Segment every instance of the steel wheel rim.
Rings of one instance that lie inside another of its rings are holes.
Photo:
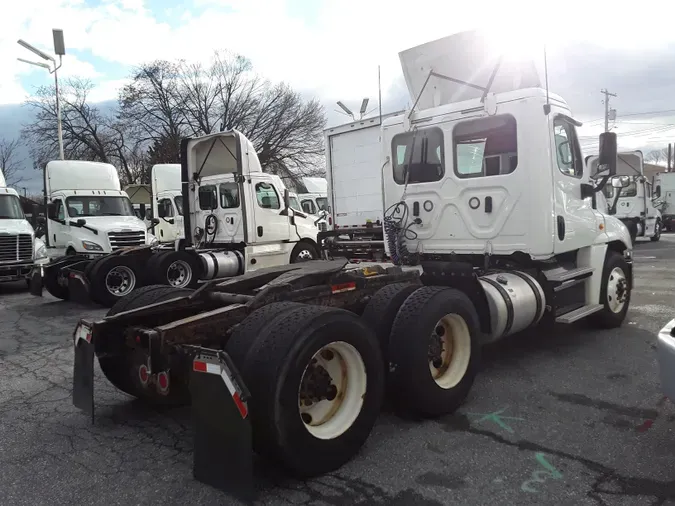
[[[303,249],[303,250],[299,252],[298,257],[299,260],[307,261],[309,260],[313,260],[314,258],[313,254],[307,249]]]
[[[623,270],[619,267],[616,267],[610,272],[607,283],[607,303],[610,310],[614,313],[620,313],[625,306],[628,293],[626,276]]]
[[[107,273],[105,280],[106,289],[113,295],[120,297],[124,296],[131,292],[135,288],[136,282],[136,276],[132,269],[126,266],[116,266]],[[116,284],[115,280],[116,278],[120,280]]]
[[[429,367],[431,375],[438,386],[444,389],[454,388],[462,379],[465,375],[469,365],[471,356],[471,334],[465,321],[460,315],[452,313],[446,315],[438,321],[430,337],[429,354]]]
[[[307,431],[317,439],[328,440],[337,438],[349,429],[357,419],[362,409],[367,385],[367,375],[364,360],[354,346],[343,341],[337,341],[326,345],[316,352],[303,372],[298,393],[298,403],[299,415]],[[319,378],[315,378],[318,369],[323,369],[330,379],[330,385],[324,390],[317,384],[326,380],[326,375],[318,370]]]
[[[192,270],[188,263],[183,260],[177,260],[172,262],[167,269],[167,280],[170,286],[181,288],[187,286],[191,282],[192,276]],[[178,274],[174,277],[170,274],[173,272]]]

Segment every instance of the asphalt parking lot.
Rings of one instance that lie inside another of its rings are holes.
[[[559,328],[552,333],[517,336],[485,351],[483,370],[465,406],[455,415],[431,421],[405,420],[384,413],[360,455],[334,474],[307,482],[288,481],[281,473],[260,465],[256,472],[261,504],[322,505],[444,505],[540,504],[675,505],[675,406],[661,395],[655,354],[656,332],[675,315],[675,235],[663,235],[661,243],[639,242],[635,251],[636,277],[629,316],[621,330],[599,332],[589,330],[582,324]],[[192,479],[192,439],[189,409],[155,412],[110,387],[98,370],[96,381],[97,417],[95,425],[71,405],[72,332],[78,317],[104,315],[104,311],[30,296],[24,285],[0,285],[0,504],[234,504],[227,496]]]

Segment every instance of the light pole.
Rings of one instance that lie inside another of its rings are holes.
[[[59,29],[53,29],[54,52],[59,58],[59,62],[58,67],[54,57],[34,47],[20,38],[17,43],[45,60],[52,61],[53,69],[47,64],[40,62],[35,62],[27,60],[21,58],[17,58],[19,61],[44,68],[48,70],[50,74],[54,73],[55,85],[57,124],[57,131],[59,146],[59,151],[60,159],[64,160],[64,153],[62,132],[60,103],[57,71],[62,65],[62,56],[65,55],[65,47],[63,34],[63,30]]]

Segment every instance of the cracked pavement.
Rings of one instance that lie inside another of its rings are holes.
[[[675,505],[675,406],[661,395],[655,351],[657,331],[675,315],[675,235],[664,235],[660,243],[638,242],[635,251],[636,284],[627,321],[620,330],[596,332],[581,324],[516,336],[485,350],[484,366],[465,405],[456,414],[435,420],[404,420],[384,412],[360,455],[334,474],[306,482],[292,481],[260,461],[255,469],[260,505],[401,505],[488,504]],[[95,424],[71,405],[73,353],[71,335],[78,318],[102,316],[105,311],[30,295],[23,284],[0,285],[0,504],[236,504],[228,496],[192,479],[192,433],[189,409],[152,410],[111,387],[97,367],[95,381],[97,412]]]

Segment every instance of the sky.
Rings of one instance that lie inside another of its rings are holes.
[[[463,30],[478,28],[492,30],[504,43],[517,49],[547,46],[550,88],[568,101],[576,117],[586,122],[580,133],[585,151],[593,152],[603,125],[602,87],[618,95],[609,102],[618,112],[614,125],[621,149],[655,149],[675,140],[675,33],[658,19],[674,19],[675,5],[642,0],[639,11],[613,3],[568,0],[564,2],[502,1],[461,2],[421,0],[413,2],[368,0],[24,0],[3,4],[3,28],[0,32],[0,137],[16,138],[22,124],[30,120],[28,109],[19,105],[39,86],[52,83],[48,71],[19,62],[15,58],[37,59],[15,42],[20,38],[47,52],[52,52],[52,28],[63,28],[67,52],[58,76],[89,77],[96,85],[90,99],[95,102],[114,100],[135,65],[159,58],[207,61],[215,49],[226,49],[248,56],[257,72],[273,81],[285,81],[308,96],[317,96],[326,106],[329,127],[350,120],[336,111],[338,99],[356,111],[363,97],[370,97],[370,110],[378,105],[378,64],[381,69],[382,109],[386,113],[412,104],[401,74],[398,53],[407,48]]]

